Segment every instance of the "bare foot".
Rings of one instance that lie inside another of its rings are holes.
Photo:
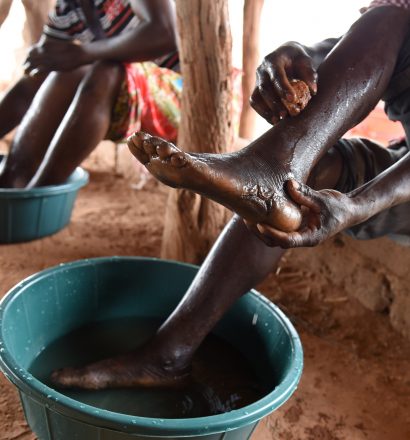
[[[247,220],[254,223],[265,223],[286,232],[297,230],[301,222],[301,214],[299,208],[287,198],[284,192],[284,182],[292,176],[280,165],[273,167],[259,156],[251,152],[246,148],[238,152],[227,154],[206,154],[186,153],[180,150],[173,144],[141,132],[137,132],[128,139],[128,145],[133,155],[158,179],[169,186],[188,189],[205,196],[221,204],[235,212]]]
[[[187,384],[190,378],[190,370],[189,366],[175,368],[175,366],[170,363],[154,361],[139,353],[134,353],[126,355],[104,360],[78,368],[67,367],[53,372],[51,376],[51,380],[56,387],[63,388],[77,388],[93,390],[112,388],[153,387],[160,387],[175,388],[183,386]]]

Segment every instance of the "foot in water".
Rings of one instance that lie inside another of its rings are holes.
[[[235,153],[223,154],[208,154],[186,153],[178,149],[175,145],[160,138],[151,136],[142,132],[138,132],[128,138],[128,145],[131,152],[157,179],[170,186],[194,191],[221,204],[235,212],[245,219],[253,223],[264,223],[286,232],[294,231],[298,229],[301,223],[301,213],[298,207],[287,198],[284,189],[284,182],[293,176],[280,165],[274,166],[270,164],[259,155],[247,148]]]
[[[64,368],[54,371],[51,376],[51,380],[54,385],[59,388],[76,388],[94,390],[113,388],[131,388],[136,387],[159,388],[177,388],[185,386],[190,381],[190,369],[189,365],[181,366],[176,367],[174,363],[168,361],[162,362],[158,360],[156,356],[149,355],[142,352],[133,353],[104,360],[90,364],[86,366],[77,368],[69,367]]]

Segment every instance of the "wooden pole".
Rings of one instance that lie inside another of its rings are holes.
[[[186,151],[220,153],[233,143],[233,135],[231,118],[232,78],[231,54],[232,47],[227,0],[176,0],[177,22],[179,33],[179,45],[182,73],[184,84],[182,98],[182,115],[177,144]],[[206,255],[230,215],[223,207],[186,190],[171,190],[167,204],[162,250],[162,257],[196,263],[200,263]]]
[[[243,34],[243,58],[242,63],[243,67],[242,88],[242,93],[243,103],[239,129],[239,137],[247,139],[252,139],[254,135],[255,122],[256,118],[256,112],[250,107],[249,100],[255,85],[255,72],[259,62],[259,30],[261,13],[264,0],[244,0],[244,7]]]

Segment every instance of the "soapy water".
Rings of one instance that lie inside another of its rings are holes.
[[[255,374],[249,361],[237,350],[221,338],[211,335],[206,338],[194,357],[192,371],[193,381],[182,389],[119,389],[93,391],[85,390],[60,390],[61,393],[83,404],[91,405],[97,408],[135,416],[158,418],[185,418],[200,417],[219,414],[242,408],[258,400],[271,391]],[[91,324],[76,330],[58,339],[45,348],[34,361],[29,369],[31,374],[44,383],[52,387],[49,379],[52,371],[65,366],[78,366],[129,351],[140,345],[152,335],[162,322],[155,318],[137,318],[117,319]]]

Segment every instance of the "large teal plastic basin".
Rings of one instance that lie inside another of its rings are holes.
[[[126,317],[167,317],[179,302],[197,272],[197,267],[170,261],[133,257],[110,257],[73,262],[46,270],[27,278],[9,292],[0,303],[0,366],[5,375],[19,390],[27,422],[40,440],[153,440],[167,438],[174,439],[239,440],[248,439],[259,420],[282,405],[295,391],[302,372],[303,358],[301,343],[293,325],[278,308],[255,291],[250,292],[235,303],[215,329],[215,333],[239,349],[253,364],[258,373],[265,377],[274,377],[278,387],[258,401],[241,409],[213,416],[187,419],[166,419],[156,420],[101,410],[69,398],[34,378],[27,370],[38,354],[54,340],[89,322]]]
[[[88,172],[78,167],[65,184],[26,189],[14,189],[0,188],[0,243],[13,243],[29,241],[56,233],[69,223],[78,190],[88,182]]]

